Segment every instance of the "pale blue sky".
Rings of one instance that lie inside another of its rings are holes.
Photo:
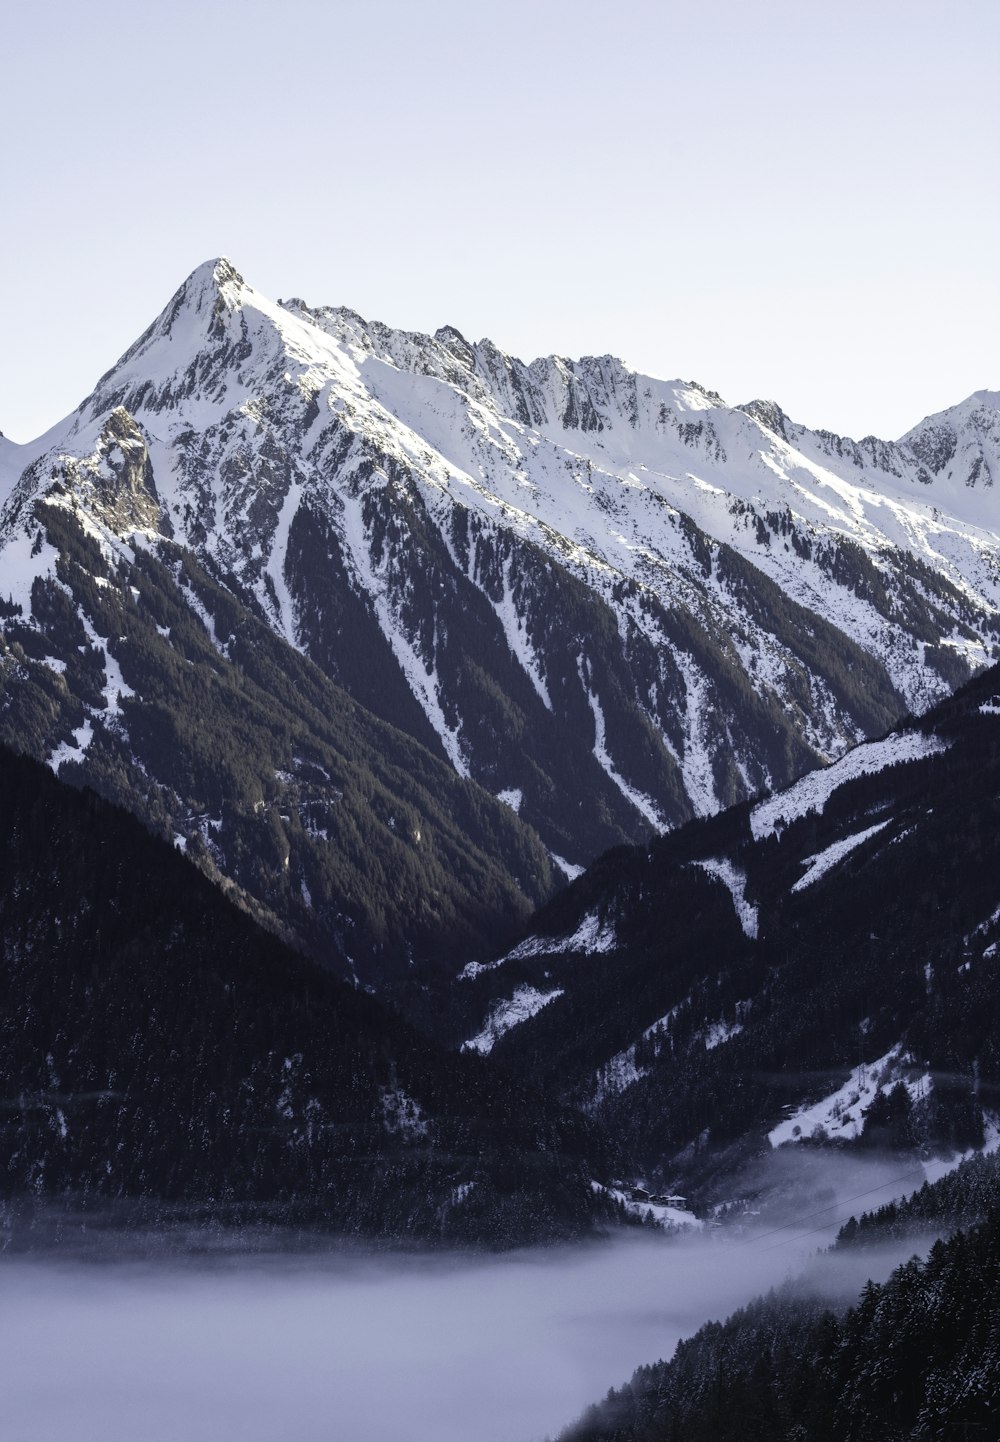
[[[651,3],[550,0],[415,0],[129,3],[119,0],[38,0],[7,9],[2,50],[0,182],[5,203],[0,239],[0,430],[24,442],[71,410],[202,260],[224,252],[265,294],[343,305],[395,325],[429,331],[446,322],[522,356],[613,352],[654,375],[699,379],[734,403],[765,394],[808,425],[891,436],[980,387],[1000,388],[998,353],[1000,222],[1000,7],[991,0],[878,0]]]

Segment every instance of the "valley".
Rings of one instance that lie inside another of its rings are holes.
[[[313,1327],[345,1337],[344,1299],[374,1319],[415,1306],[446,1319],[441,1356],[411,1355],[383,1320],[364,1345],[394,1349],[402,1376],[453,1359],[496,1390],[494,1347],[509,1350],[533,1393],[532,1341],[512,1278],[577,1308],[583,1343],[547,1302],[537,1326],[563,1340],[537,1366],[566,1380],[554,1404],[498,1416],[496,1438],[561,1425],[632,1368],[776,1279],[782,1262],[751,1242],[820,1215],[799,1255],[834,1233],[852,1199],[902,1194],[1000,1139],[999,989],[1000,623],[1000,395],[982,390],[888,442],[805,429],[769,400],[731,406],[704,385],[642,376],[612,357],[519,359],[447,327],[423,336],[301,300],[269,301],[223,258],[201,265],[73,413],[26,447],[0,440],[0,1031],[0,1244],[13,1255],[117,1237],[125,1253],[151,1235],[189,1238],[191,1253],[240,1255],[218,1325],[247,1288],[247,1346],[259,1355],[264,1316],[303,1315],[298,1341],[323,1373]],[[80,1294],[98,1317],[115,1291],[174,1350],[180,1315],[208,1305],[181,1273],[150,1272],[155,1317],[122,1272]],[[499,1312],[468,1355],[455,1338],[486,1325],[461,1309],[467,1288],[495,1297]],[[56,1298],[58,1287],[40,1259],[9,1261],[8,1278]],[[471,1435],[461,1401],[425,1435]],[[364,1387],[383,1388],[368,1356],[357,1361]],[[988,1224],[980,1193],[962,1225]],[[416,1301],[426,1282],[458,1297]],[[748,1264],[718,1268],[730,1245]],[[385,1405],[410,1414],[405,1388]]]
[[[168,1442],[182,1432],[194,1442],[213,1442],[222,1418],[246,1442],[265,1442],[291,1427],[303,1442],[329,1438],[331,1417],[358,1442],[381,1442],[404,1435],[414,1442],[527,1442],[553,1434],[640,1363],[664,1354],[709,1316],[725,1313],[797,1268],[805,1253],[801,1243],[773,1251],[743,1247],[737,1261],[724,1243],[665,1244],[662,1240],[619,1238],[611,1245],[523,1250],[492,1258],[459,1254],[393,1257],[306,1247],[298,1252],[228,1255],[194,1233],[189,1240],[199,1264],[184,1259],[78,1261],[6,1260],[0,1311],[0,1346],[18,1355],[22,1366],[6,1387],[5,1416],[31,1442],[69,1428],[80,1442],[95,1442],[125,1426],[152,1442]],[[859,1281],[861,1268],[851,1265],[811,1284],[820,1295],[836,1296]],[[902,1250],[899,1244],[867,1259],[864,1274],[886,1272]],[[52,1386],[52,1351],[60,1357],[58,1386]]]

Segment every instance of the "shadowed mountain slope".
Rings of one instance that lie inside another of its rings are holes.
[[[844,1145],[958,1149],[982,1144],[985,1121],[1000,1111],[998,948],[1000,932],[1000,669],[994,668],[920,718],[804,777],[788,790],[689,826],[644,848],[611,851],[540,914],[527,937],[491,966],[468,966],[454,988],[471,1046],[546,1081],[555,1094],[584,1107],[624,1140],[660,1183],[728,1176],[737,1158],[812,1139]]]
[[[0,1183],[9,1221],[41,1207],[148,1221],[176,1216],[316,1226],[342,1233],[507,1244],[588,1231],[607,1212],[589,1184],[605,1150],[589,1122],[546,1106],[530,1089],[492,1074],[481,1060],[449,1056],[412,1032],[397,1016],[262,931],[184,858],[91,792],[67,788],[37,763],[0,749],[3,828],[0,834]]]

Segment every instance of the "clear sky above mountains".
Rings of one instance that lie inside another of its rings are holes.
[[[981,1],[805,4],[798,0],[594,3],[590,0],[410,0],[154,3],[138,9],[119,0],[55,1],[14,10],[5,21],[0,172],[7,222],[0,230],[0,429],[27,441],[74,407],[201,260],[225,252],[262,292],[346,305],[397,326],[430,331],[447,322],[518,354],[612,352],[651,374],[696,378],[735,402],[767,394],[803,423],[892,437],[979,387],[1000,387],[995,341],[999,314],[1000,188],[997,184],[999,9]]]

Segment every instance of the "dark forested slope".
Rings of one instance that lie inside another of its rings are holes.
[[[802,779],[787,792],[691,825],[648,846],[611,852],[546,907],[522,943],[491,969],[469,968],[456,990],[456,1005],[468,1008],[467,1037],[520,993],[545,998],[535,1012],[499,1031],[491,1053],[514,1070],[537,1073],[558,1095],[590,1110],[637,1152],[651,1176],[666,1184],[705,1173],[728,1148],[767,1149],[766,1134],[800,1113],[799,1131],[775,1132],[776,1141],[809,1138],[855,1145],[968,1147],[983,1141],[983,1113],[1000,1105],[1000,671],[995,667],[922,718]],[[807,1115],[804,1106],[826,1099],[827,1110]]]
[[[0,740],[56,766],[61,779],[88,786],[133,812],[163,837],[179,837],[206,872],[234,887],[248,904],[341,974],[383,983],[421,961],[431,970],[509,935],[554,888],[558,876],[537,836],[504,804],[456,772],[417,740],[369,713],[264,622],[252,597],[236,595],[190,555],[168,542],[109,561],[69,508],[38,504],[34,544],[55,554],[53,576],[32,583],[32,612],[6,615],[0,640]]]
[[[640,1368],[624,1387],[613,1392],[564,1435],[563,1442],[928,1442],[960,1437],[994,1438],[1000,1434],[1000,1189],[996,1162],[973,1162],[921,1192],[919,1205],[897,1205],[895,1217],[923,1230],[950,1230],[957,1218],[973,1228],[934,1244],[924,1260],[914,1257],[881,1284],[868,1282],[854,1307],[832,1311],[827,1303],[791,1285],[747,1306],[723,1324],[712,1322],[678,1346],[672,1360]],[[885,1240],[885,1216],[863,1219],[851,1235]]]
[[[29,1203],[95,1208],[124,1201],[194,1210],[224,1218],[306,1222],[345,1232],[506,1242],[578,1233],[591,1225],[600,1211],[588,1181],[601,1164],[601,1146],[586,1119],[544,1109],[529,1089],[490,1074],[484,1061],[442,1054],[364,993],[347,986],[258,927],[183,857],[91,792],[69,789],[36,763],[0,749],[0,1187],[14,1213]]]

